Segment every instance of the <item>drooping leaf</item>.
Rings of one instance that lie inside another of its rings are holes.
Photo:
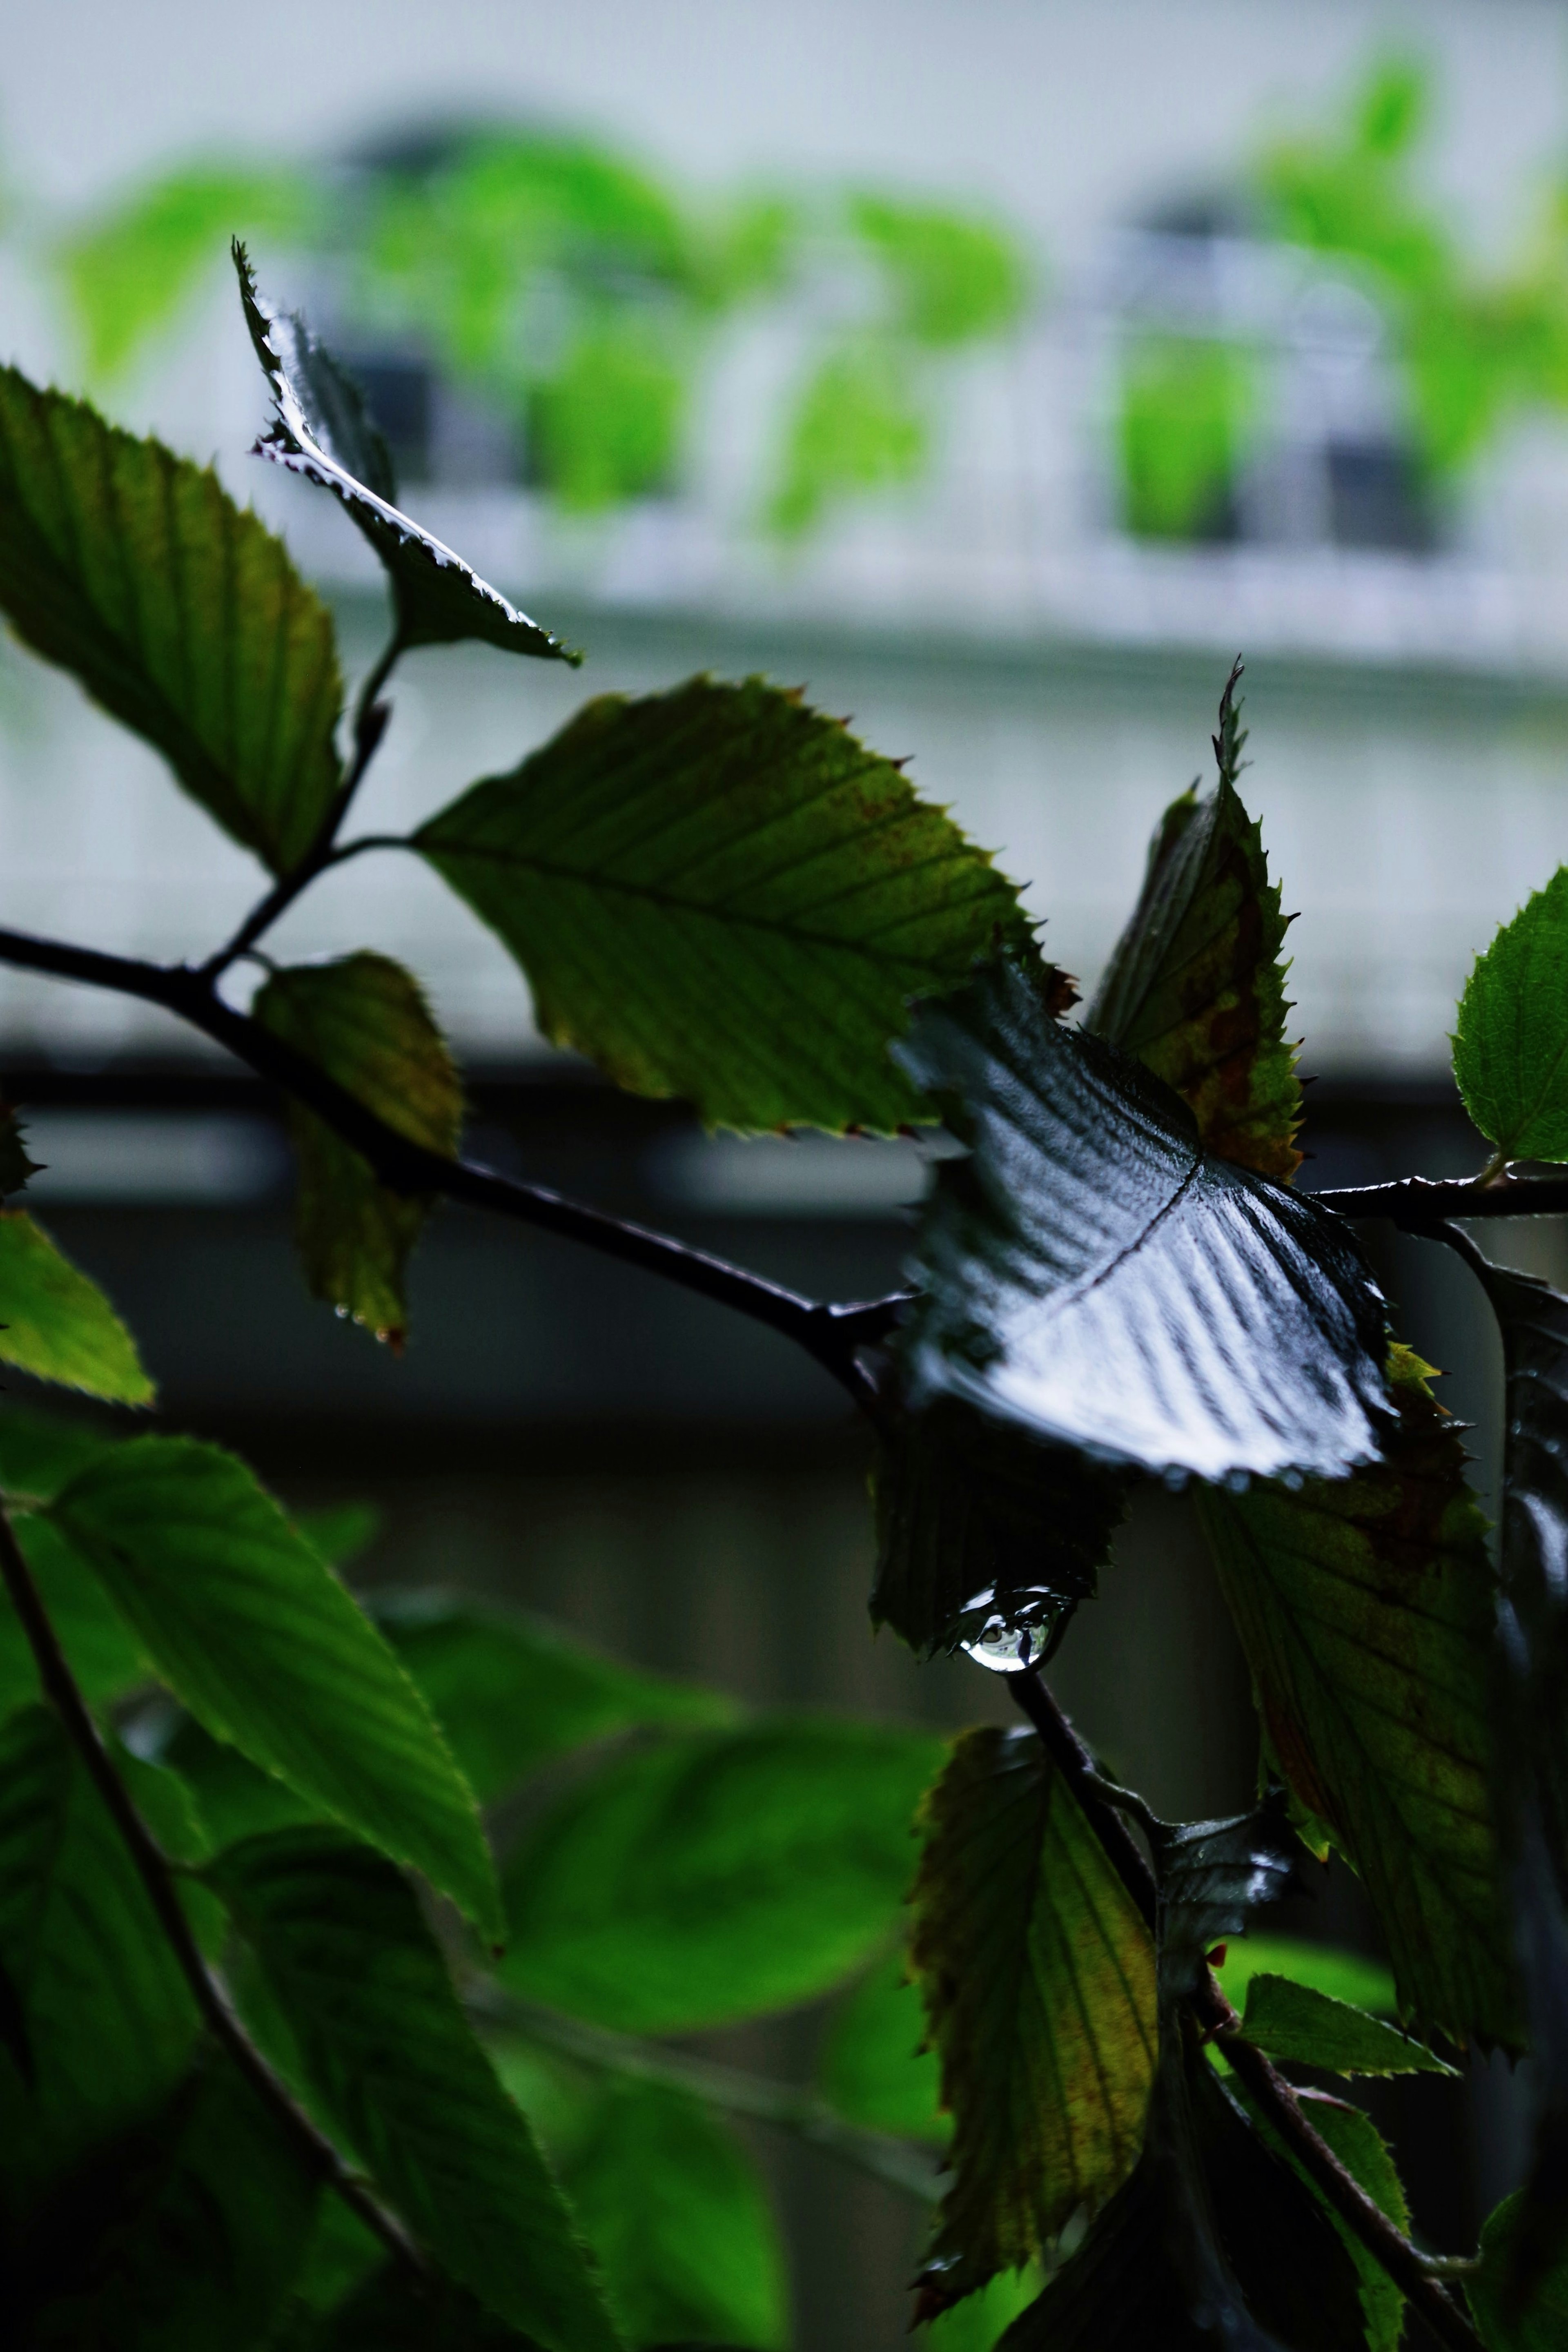
[[[386,1123],[424,1148],[449,1158],[457,1150],[463,1118],[462,1083],[415,978],[390,958],[363,950],[329,962],[287,968],[271,974],[251,1006],[254,1017],[326,1072]],[[297,1243],[311,1291],[401,1349],[407,1318],[404,1283],[407,1261],[430,1208],[428,1201],[392,1192],[377,1181],[367,1161],[314,1114],[295,1105],[290,1109],[290,1128],[299,1165],[295,1219]]]
[[[545,1759],[616,1731],[640,1727],[697,1727],[733,1723],[739,1710],[724,1694],[646,1675],[602,1656],[549,1624],[515,1610],[455,1593],[434,1591],[375,1594],[371,1604],[382,1632],[423,1694],[477,1797],[486,1803],[516,1784]]]
[[[0,2058],[0,2170],[28,2187],[155,2112],[179,2082],[197,2028],[195,2006],[126,1847],[57,1716],[42,1706],[22,1708],[0,1727],[0,1968],[15,1999],[28,2059],[21,2078]]]
[[[0,1211],[0,1360],[29,1374],[118,1403],[148,1404],[156,1391],[141,1364],[134,1342],[99,1287],[68,1261],[29,1215],[20,1211]]]
[[[207,1874],[255,1955],[269,1994],[287,2022],[308,2090],[420,2242],[492,2310],[551,2352],[613,2352],[616,2339],[559,2195],[520,2112],[507,2097],[469,2028],[412,1888],[389,1863],[331,1830],[298,1830],[247,1841],[222,1855]]]
[[[1280,1976],[1257,1973],[1249,1982],[1242,2029],[1248,2039],[1275,2060],[1308,2065],[1344,2075],[1385,2075],[1419,2072],[1452,2074],[1457,2071],[1419,2042],[1364,2011]]]
[[[1527,2224],[1525,2191],[1516,2191],[1502,2200],[1481,2227],[1479,2269],[1465,2278],[1465,2291],[1488,2352],[1559,2352],[1568,2332],[1568,2252],[1561,2252],[1537,2284],[1528,2308],[1519,2310],[1511,2292],[1520,2264],[1521,2237]]]
[[[42,1172],[40,1164],[30,1159],[25,1146],[25,1131],[15,1111],[0,1102],[0,1197],[24,1190],[31,1175]]]
[[[1362,1875],[1384,1928],[1404,2011],[1426,2026],[1517,2045],[1521,2028],[1499,1884],[1490,1776],[1489,1667],[1494,1591],[1482,1518],[1466,1483],[1463,1447],[1408,1351],[1396,1350],[1390,1363],[1400,1417],[1382,1464],[1339,1481],[1201,1495],[1197,1507],[1249,1663],[1271,1750],[1296,1796],[1322,1822]]]
[[[911,1830],[919,1796],[942,1765],[942,1743],[917,1732],[826,1718],[779,1718],[729,1732],[689,1733],[619,1759],[554,1808],[507,1862],[504,1876],[510,1937],[501,1975],[521,1992],[595,2021],[634,2032],[676,2032],[779,2010],[825,1992],[863,1965],[893,1929],[915,1860]]]
[[[1409,2234],[1409,2216],[1403,2187],[1391,2155],[1372,2120],[1364,2111],[1338,2099],[1302,2090],[1297,2094],[1312,2127],[1361,2187],[1403,2234]],[[1326,2203],[1322,2206],[1357,2273],[1364,2322],[1365,2352],[1398,2352],[1403,2332],[1406,2299],[1395,2281]],[[1233,2079],[1228,2086],[1256,2131],[1307,2187],[1317,2193],[1302,2167]]]
[[[388,574],[394,601],[398,638],[405,648],[475,639],[517,653],[578,662],[580,658],[474,572],[467,563],[395,507],[396,485],[385,443],[369,417],[359,387],[298,316],[276,310],[260,298],[243,246],[233,248],[246,325],[274,399],[275,420],[256,446],[257,453],[332,493],[369,541]]]
[[[923,1412],[902,1415],[882,1437],[873,1477],[879,1560],[870,1604],[873,1624],[888,1624],[924,1656],[978,1643],[986,1655],[1026,1665],[1049,1649],[1082,1600],[1092,1597],[1126,1501],[1126,1478],[1063,1447],[1040,1444],[1015,1426],[994,1422],[957,1399],[939,1398]]]
[[[1165,1825],[1153,1839],[1158,1888],[1159,1986],[1163,2000],[1183,1999],[1197,1990],[1209,1949],[1247,1929],[1253,1910],[1281,1898],[1290,1889],[1300,1851],[1288,1822],[1283,1792],[1273,1790],[1253,1812],[1228,1820]]]
[[[1503,1160],[1568,1160],[1568,866],[1563,866],[1497,934],[1472,969],[1458,1010],[1454,1045],[1454,1074],[1470,1118]]]
[[[1244,1938],[1227,1943],[1224,1958],[1215,1964],[1215,1972],[1228,2000],[1239,2009],[1244,2005],[1247,1988],[1255,1975],[1269,1973],[1281,1976],[1335,2000],[1387,2018],[1397,2014],[1397,1997],[1392,1974],[1385,1967],[1357,1953],[1300,1939],[1249,1933]]]
[[[1385,1415],[1383,1301],[1342,1221],[1312,1202],[1203,1153],[1186,1107],[1114,1046],[1058,1025],[1030,977],[1002,961],[946,1003],[923,1008],[909,1043],[894,1050],[921,1084],[936,1091],[971,1156],[940,1162],[921,1231],[916,1269],[922,1286],[899,1343],[907,1389],[917,1406],[944,1392],[1103,1458],[1208,1479],[1309,1470],[1332,1477],[1375,1455]]]
[[[225,494],[214,475],[110,425],[88,404],[35,387],[15,369],[0,369],[0,608],[32,650],[72,672],[96,702],[163,753],[181,785],[232,835],[278,874],[291,869],[312,846],[341,782],[335,736],[342,695],[331,618],[297,573],[282,543]]]
[[[160,1675],[204,1727],[398,1859],[415,1864],[491,1937],[500,1927],[493,1871],[472,1798],[417,1691],[373,1627],[246,1466],[217,1447],[184,1439],[142,1437],[116,1448],[77,1475],[49,1506],[52,1517],[90,1564]]]
[[[510,949],[528,976],[545,1034],[590,1055],[620,1085],[643,1095],[685,1097],[709,1124],[762,1130],[794,1125],[891,1130],[931,1114],[886,1052],[907,1024],[906,999],[961,982],[976,959],[1006,943],[1031,951],[1016,891],[936,806],[921,802],[894,763],[863,748],[845,728],[758,677],[735,686],[699,677],[663,695],[599,698],[509,774],[483,781],[418,830],[414,845]]]
[[[970,2292],[1000,2269],[1018,2267],[1040,2252],[1079,2206],[1096,2211],[1122,2184],[1136,2162],[1155,2063],[1155,1963],[1149,1933],[1067,1784],[1033,1733],[987,1727],[964,1734],[923,1811],[924,1850],[915,1888],[911,1956],[941,2064],[942,2101],[956,2121],[949,2161],[954,2174],[932,2252],[938,2305]]]
[[[753,2347],[759,2352],[779,2352],[789,2338],[783,2248],[763,2184],[731,2132],[688,2095],[651,2084],[627,2082],[604,2103],[594,2135],[570,2170],[566,2185],[580,2226],[601,2266],[608,2296],[632,2347],[712,2344]]]
[[[117,1699],[150,1680],[150,1664],[107,1599],[91,1569],[49,1520],[18,1510],[12,1520],[14,1530],[79,1688],[94,1705]],[[39,1698],[41,1693],[31,1648],[7,1598],[0,1594],[0,1714]]]
[[[819,2061],[818,2085],[823,2098],[842,2116],[871,2130],[945,2145],[951,2135],[951,2118],[941,2110],[941,2071],[936,2052],[925,2044],[926,2027],[918,1988],[910,1974],[902,1948],[887,1953],[838,2006],[829,2024]]]
[[[1270,883],[1260,826],[1249,819],[1235,790],[1244,741],[1234,696],[1239,664],[1222,698],[1215,749],[1219,772],[1215,791],[1200,801],[1194,787],[1169,807],[1155,835],[1139,905],[1115,949],[1085,1025],[1135,1056],[1188,1103],[1206,1151],[1288,1183],[1301,1162],[1293,1139],[1302,1106],[1293,1049],[1286,1043],[1282,918],[1279,885]]]
[[[30,2225],[27,2237],[26,2340],[32,2352],[81,2352],[84,2347],[113,2346],[116,2352],[189,2352],[207,2345],[238,2352],[270,2342],[272,2324],[287,2298],[311,2221],[318,2192],[278,2119],[218,2053],[209,2050],[160,2116],[82,2177],[70,2179]],[[92,2234],[95,2207],[107,2210],[106,2227]]]

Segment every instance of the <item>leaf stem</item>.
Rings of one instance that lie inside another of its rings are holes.
[[[600,2028],[512,1995],[488,1979],[480,1979],[468,1993],[469,2007],[480,2016],[604,2073],[690,2093],[711,2105],[784,2129],[929,2206],[940,2194],[939,2162],[894,2137],[852,2126],[812,2093],[654,2042]]]
[[[206,1965],[181,1901],[174,1871],[132,1804],[69,1667],[6,1512],[0,1507],[0,1576],[31,1649],[44,1691],[65,1726],[138,1872],[175,1960],[210,2032],[257,2096],[277,2119],[308,2172],[339,2196],[402,2265],[423,2276],[426,2263],[398,2221],[384,2210],[316,2126],[250,2039],[231,2005],[226,1990]]]
[[[1289,2081],[1238,2030],[1238,2020],[1210,1972],[1192,2004],[1205,2032],[1214,2039],[1255,2102],[1312,2179],[1321,2196],[1422,2315],[1439,2341],[1455,2352],[1481,2352],[1481,2340],[1421,2252],[1396,2229],[1312,2127]],[[1113,1866],[1152,1931],[1155,1927],[1157,1892],[1154,1874],[1118,1811],[1104,1799],[1094,1759],[1037,1673],[1029,1670],[1007,1676],[1009,1694],[1037,1729],[1047,1750],[1071,1787]]]
[[[1541,1178],[1500,1177],[1484,1171],[1478,1177],[1438,1181],[1412,1176],[1377,1186],[1332,1190],[1308,1196],[1340,1214],[1354,1218],[1387,1218],[1402,1230],[1430,1236],[1448,1220],[1568,1213],[1568,1175]]]

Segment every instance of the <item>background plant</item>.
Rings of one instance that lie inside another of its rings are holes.
[[[767,2206],[725,2120],[745,2115],[803,2135],[937,2207],[918,2307],[953,2344],[1393,2346],[1408,2301],[1447,2345],[1550,2343],[1565,2305],[1563,1702],[1568,1300],[1489,1265],[1454,1219],[1568,1211],[1568,1179],[1511,1171],[1568,1149],[1561,875],[1480,958],[1458,1013],[1456,1071],[1494,1157],[1477,1180],[1308,1197],[1292,1189],[1301,1097],[1286,1034],[1280,894],[1242,800],[1236,676],[1221,701],[1215,784],[1166,812],[1138,905],[1082,1024],[1004,877],[883,758],[762,679],[590,701],[552,741],[398,838],[343,836],[404,649],[470,637],[537,659],[574,657],[401,511],[390,461],[352,383],[302,325],[263,304],[237,248],[244,310],[275,404],[260,452],[335,496],[386,567],[392,635],[346,711],[330,620],[276,540],[193,466],[9,370],[0,376],[0,599],[18,635],[162,753],[178,782],[271,877],[234,938],[174,968],[0,930],[0,959],[164,1005],[284,1089],[296,1127],[300,1255],[317,1293],[395,1343],[407,1254],[442,1197],[567,1234],[791,1336],[842,1382],[875,1441],[876,1617],[925,1654],[958,1647],[1005,1675],[1021,1722],[943,1742],[895,1726],[765,1716],[614,1666],[530,1622],[437,1594],[354,1600],[338,1575],[363,1524],[295,1520],[223,1449],[128,1423],[0,1415],[0,2154],[6,2295],[26,2341],[47,2345],[779,2345],[788,2326]],[[941,1118],[959,1141],[923,1211],[908,1295],[825,1303],[457,1155],[461,1086],[415,979],[378,947],[280,970],[259,944],[281,911],[334,863],[371,852],[422,856],[517,955],[546,1031],[641,1092],[684,1095],[714,1125],[885,1130]],[[1259,1805],[1233,1821],[1171,1824],[1098,1769],[1040,1676],[1094,1587],[1132,1489],[1147,1477],[1190,1488],[1253,1673],[1261,1727]],[[1543,2084],[1533,2171],[1458,2265],[1414,2245],[1393,2160],[1361,2107],[1291,2079],[1442,2071],[1466,2044],[1533,2050]],[[1458,1439],[1365,1268],[1349,1220],[1381,1215],[1458,1248],[1496,1307],[1510,1364],[1508,1497],[1495,1571]],[[0,1358],[112,1404],[144,1408],[152,1389],[113,1309],[18,1204],[0,1213]],[[1331,1848],[1361,1874],[1388,1945],[1390,1977],[1246,1937],[1253,1913]],[[695,2059],[670,2038],[841,1991],[813,2090]],[[517,1823],[510,1797],[543,1763],[582,1749],[581,1770]],[[0,1184],[25,1200],[31,1162],[8,1114]]]

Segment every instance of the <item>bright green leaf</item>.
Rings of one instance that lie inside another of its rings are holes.
[[[398,1859],[415,1864],[489,1936],[499,1928],[492,1867],[472,1800],[419,1694],[373,1627],[241,1462],[219,1449],[193,1440],[144,1437],[117,1448],[78,1475],[51,1505],[51,1516],[91,1565],[162,1677],[205,1728]]]
[[[697,1727],[732,1723],[740,1710],[724,1694],[646,1675],[604,1657],[547,1623],[514,1610],[447,1591],[373,1594],[370,1604],[382,1631],[427,1700],[478,1799],[486,1803],[523,1779],[548,1757],[633,1727]]]
[[[504,1875],[510,1934],[502,1976],[524,1994],[603,2024],[635,2032],[678,2032],[783,2009],[828,1990],[865,1963],[893,1928],[915,1860],[911,1830],[919,1796],[942,1764],[942,1743],[923,1733],[832,1719],[780,1718],[728,1733],[688,1734],[619,1759],[557,1806],[509,1860]]]
[[[55,1713],[37,1706],[16,1712],[0,1728],[0,1972],[16,2007],[20,2042],[10,2066],[0,2057],[0,2166],[35,2180],[155,2112],[183,2073],[196,2029],[195,2006],[123,1842]]]
[[[1238,2009],[1243,2005],[1248,1986],[1255,1975],[1268,1973],[1285,1977],[1337,2000],[1389,2018],[1397,2012],[1397,1999],[1393,1977],[1386,1968],[1357,1953],[1293,1938],[1249,1934],[1226,1944],[1226,1957],[1216,1972],[1228,1999]]]
[[[329,1830],[285,1832],[232,1847],[208,1872],[256,1958],[268,1992],[287,2022],[311,2094],[418,2240],[496,2313],[552,2352],[612,2352],[616,2340],[559,2195],[528,2127],[470,2031],[412,1888],[387,1862]]]
[[[918,1990],[911,1978],[902,1948],[887,1953],[838,2006],[828,2027],[819,2062],[818,2085],[823,2098],[844,2118],[872,2130],[945,2145],[951,2136],[951,2118],[941,2112],[941,2069],[935,2051],[925,2046],[925,2021]]]
[[[1125,343],[1115,433],[1121,464],[1124,521],[1134,537],[1159,541],[1200,541],[1227,536],[1237,475],[1260,401],[1256,356],[1242,345],[1211,337],[1155,332],[1136,334]]]
[[[1406,1349],[1390,1359],[1400,1420],[1383,1463],[1339,1481],[1199,1495],[1198,1507],[1249,1665],[1270,1748],[1296,1796],[1326,1825],[1364,1880],[1389,1948],[1403,2009],[1426,2027],[1517,2045],[1521,2029],[1492,1831],[1488,1705],[1494,1587],[1482,1518],[1466,1483],[1463,1446]]]
[[[89,405],[36,388],[15,370],[0,370],[0,608],[32,650],[73,672],[95,701],[164,754],[183,787],[233,836],[280,874],[299,862],[314,843],[341,781],[334,738],[342,695],[330,614],[295,572],[283,544],[225,495],[214,475],[109,425]]]
[[[1503,927],[1474,965],[1458,1006],[1454,1041],[1454,1073],[1469,1117],[1502,1159],[1568,1161],[1568,868],[1566,865]]]
[[[918,478],[929,457],[930,426],[911,371],[909,346],[897,335],[873,332],[846,337],[828,351],[802,382],[787,427],[779,479],[767,508],[767,523],[783,540],[800,539],[819,523],[832,504],[846,498],[907,486]]]
[[[297,316],[277,311],[260,300],[244,248],[236,241],[233,251],[246,324],[275,402],[275,422],[256,445],[256,453],[333,493],[369,541],[389,575],[395,604],[399,642],[405,648],[475,638],[508,651],[575,662],[580,659],[396,507],[390,457],[352,380]]]
[[[361,951],[332,961],[275,971],[254,1000],[253,1015],[400,1133],[444,1158],[457,1151],[463,1113],[461,1081],[417,982],[402,966],[379,953]],[[426,1200],[393,1192],[377,1181],[367,1161],[314,1114],[295,1104],[289,1115],[299,1172],[295,1214],[297,1242],[311,1291],[401,1349],[406,1324],[405,1265],[430,1208]]]
[[[1516,2243],[1522,2220],[1523,2191],[1517,2191],[1503,2200],[1484,2222],[1480,2235],[1481,2263],[1479,2271],[1466,2278],[1465,2289],[1488,2352],[1558,2352],[1568,2336],[1568,2251],[1563,2251],[1541,2282],[1530,2306],[1517,2317],[1511,2307],[1509,2290],[1515,2265]]]
[[[1032,2265],[1021,2272],[1000,2273],[984,2287],[946,2310],[925,2328],[919,2338],[921,2352],[994,2352],[1009,2325],[1040,2296],[1041,2283],[1038,2267]]]
[[[580,2226],[601,2268],[608,2295],[633,2347],[721,2343],[778,2352],[789,2336],[783,2249],[764,2188],[732,2133],[689,2096],[650,2083],[621,2084],[605,2103],[593,2136],[570,2168],[566,2184]]]
[[[1027,952],[1030,935],[1014,890],[939,810],[920,801],[895,764],[863,748],[845,728],[758,678],[731,686],[699,677],[660,696],[599,698],[509,774],[483,781],[418,831],[415,845],[512,950],[531,982],[539,1024],[556,1044],[580,1049],[632,1092],[688,1098],[709,1124],[765,1130],[792,1125],[892,1129],[931,1114],[887,1056],[888,1043],[905,1029],[909,996],[954,985],[1004,941]]]
[[[1309,2065],[1344,2075],[1385,2075],[1419,2072],[1452,2074],[1456,2071],[1419,2042],[1364,2011],[1281,1976],[1259,1973],[1249,1981],[1242,2029],[1248,2038],[1276,2061]]]
[[[1156,2039],[1154,1949],[1147,1929],[1068,1786],[1033,1733],[987,1727],[964,1734],[926,1803],[911,1955],[941,2063],[943,2105],[955,2116],[949,2189],[934,2249],[946,2295],[965,2293],[1038,2255],[1079,2206],[1097,2210],[1130,2174],[1138,2154],[1155,2069]]]
[[[1086,1025],[1142,1061],[1187,1102],[1207,1152],[1289,1182],[1301,1160],[1293,1140],[1301,1114],[1301,1092],[1285,1028],[1283,941],[1286,929],[1278,885],[1270,883],[1259,825],[1249,818],[1234,788],[1244,742],[1234,692],[1239,667],[1225,689],[1215,742],[1220,774],[1215,790],[1201,802],[1192,789],[1168,808],[1153,840],[1141,898],[1109,964]]]
[[[150,1404],[156,1393],[139,1360],[134,1342],[98,1286],[72,1265],[26,1212],[0,1211],[0,1360],[29,1374],[113,1402],[131,1404]]]
[[[1019,316],[1027,289],[1027,268],[1015,239],[998,225],[928,205],[894,201],[869,192],[852,198],[850,211],[852,226],[876,254],[894,289],[899,325],[919,343],[940,349],[955,347],[1002,331]]]

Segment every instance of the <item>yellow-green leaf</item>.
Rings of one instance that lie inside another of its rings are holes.
[[[26,1212],[0,1210],[0,1360],[28,1374],[113,1402],[139,1405],[152,1402],[156,1392],[140,1360],[132,1339],[96,1285],[70,1263]]]

